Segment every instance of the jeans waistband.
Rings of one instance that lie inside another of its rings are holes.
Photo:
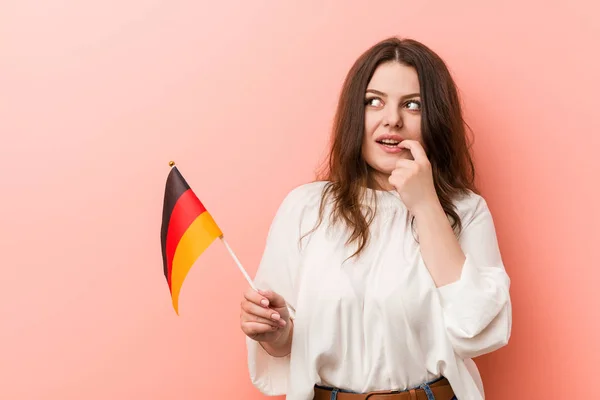
[[[437,386],[444,385],[450,386],[446,378],[442,376],[431,381],[425,382],[415,387],[409,388],[405,390],[392,390],[379,392],[363,393],[356,392],[349,390],[323,385],[315,385],[315,388],[322,389],[329,392],[328,400],[338,400],[338,393],[342,398],[347,396],[343,394],[357,395],[356,398],[363,396],[366,398],[372,398],[376,400],[378,396],[385,394],[389,396],[389,394],[407,395],[409,392],[422,391],[421,397],[424,394],[428,400],[437,400],[434,394]],[[321,392],[320,398],[324,398]],[[415,399],[420,398],[415,395]],[[354,395],[349,397],[355,397]]]

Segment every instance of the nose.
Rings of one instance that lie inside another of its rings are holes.
[[[395,107],[387,107],[384,113],[383,122],[385,127],[398,128],[402,127],[402,120],[400,111]]]

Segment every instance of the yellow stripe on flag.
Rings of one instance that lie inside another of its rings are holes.
[[[196,260],[209,246],[214,240],[223,234],[220,229],[209,213],[205,211],[195,219],[183,235],[177,246],[173,259],[171,276],[172,296],[172,300],[175,311],[178,315],[178,300],[182,284],[192,266]]]

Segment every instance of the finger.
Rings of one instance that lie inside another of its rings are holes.
[[[390,176],[389,181],[390,184],[397,190],[401,189],[405,184],[406,180],[404,178],[400,177],[394,177]]]
[[[282,296],[275,292],[270,290],[266,290],[266,291],[259,290],[259,293],[266,297],[269,301],[271,305],[271,307],[278,307],[276,308],[284,307],[286,306],[286,302],[284,298]]]
[[[286,323],[283,319],[277,320],[270,319],[262,317],[256,315],[243,312],[241,318],[242,322],[253,322],[266,324],[277,327],[283,327],[287,324]]]
[[[428,159],[425,152],[423,147],[418,141],[412,140],[404,140],[398,144],[398,146],[410,150],[411,154],[412,154],[415,161],[422,162]]]
[[[407,159],[399,159],[396,163],[396,168],[398,169],[402,168],[409,169],[414,167],[415,165],[415,161]],[[394,169],[393,173],[395,171]]]
[[[242,308],[246,313],[251,314],[270,320],[277,321],[281,319],[281,317],[279,313],[269,308],[265,308],[248,301],[242,302]]]
[[[248,301],[266,308],[268,307],[270,303],[268,299],[257,291],[251,288],[249,288],[249,289],[245,291],[244,296],[247,301],[248,299]]]
[[[400,172],[391,172],[393,173],[389,175],[388,181],[398,183],[404,182],[406,180],[405,175],[404,173]]]
[[[406,179],[405,174],[401,172],[393,172],[391,173],[388,179],[389,182],[401,183],[405,181]]]
[[[273,332],[279,328],[265,324],[253,322],[247,322],[242,324],[242,328],[243,332],[249,336],[253,336],[261,334]]]

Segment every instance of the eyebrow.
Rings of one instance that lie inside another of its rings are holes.
[[[367,88],[366,93],[371,93],[379,95],[383,97],[384,97],[388,96],[383,92],[373,89],[368,89]],[[415,97],[420,96],[420,93],[417,92],[417,93],[408,94],[401,97],[401,99],[403,99]]]

